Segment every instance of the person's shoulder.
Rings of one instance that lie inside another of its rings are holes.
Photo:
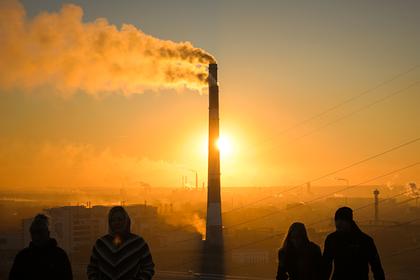
[[[319,245],[311,241],[309,243],[310,248],[315,251],[319,251],[321,250]]]
[[[337,238],[338,236],[338,232],[336,231],[333,232],[327,235],[326,239],[326,243],[328,241],[331,241]]]
[[[373,238],[369,235],[361,231],[360,232],[360,236],[363,241],[367,243],[374,243],[374,242]]]
[[[133,233],[130,233],[128,239],[128,240],[147,243],[145,239],[141,236]]]
[[[19,251],[16,255],[16,259],[19,259],[24,258],[31,254],[31,250],[32,251],[30,247],[25,247],[25,248]]]
[[[112,238],[112,235],[108,233],[104,235],[102,235],[102,236],[98,238],[98,240],[101,239],[107,239]]]
[[[142,250],[145,252],[150,250],[149,246],[145,240],[142,236],[136,234],[130,233],[125,242],[125,247],[128,248],[137,248]]]
[[[67,255],[66,251],[62,248],[58,246],[57,247],[56,245],[55,250],[57,254],[58,255],[62,257],[67,257]]]
[[[59,246],[57,240],[53,238],[52,237],[49,241],[49,248],[54,251],[56,255],[63,256],[67,256],[67,254],[64,249]]]
[[[110,234],[106,234],[98,238],[95,242],[94,248],[95,247],[96,247],[101,244],[107,244],[112,243],[113,238],[112,237]]]
[[[133,233],[130,232],[129,234],[129,238],[134,238],[143,239],[140,235]]]

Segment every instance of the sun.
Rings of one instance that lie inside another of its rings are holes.
[[[217,149],[219,150],[220,154],[221,157],[225,160],[232,160],[235,155],[236,157],[236,155],[238,151],[238,144],[230,134],[221,134],[214,144]],[[199,145],[197,146],[200,156],[205,157],[209,156],[208,155],[208,140],[207,135],[202,135],[200,140],[198,141]]]
[[[219,150],[221,154],[221,155],[226,156],[231,155],[233,152],[233,148],[231,138],[226,135],[221,135],[217,141],[216,140],[216,145]]]

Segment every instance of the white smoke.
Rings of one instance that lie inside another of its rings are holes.
[[[201,89],[207,77],[205,64],[214,62],[214,58],[202,49],[196,48],[189,42],[175,42],[156,38],[129,24],[123,24],[120,29],[111,24],[104,18],[99,18],[92,22],[82,22],[83,12],[81,7],[70,4],[64,5],[59,12],[43,12],[28,20],[24,6],[17,0],[1,0],[0,7],[0,89],[20,88],[28,91],[38,87],[51,86],[59,93],[68,95],[80,90],[95,95],[105,92],[140,93],[148,89],[187,87],[193,89]]]

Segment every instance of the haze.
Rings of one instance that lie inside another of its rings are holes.
[[[291,223],[298,221],[305,223],[311,240],[322,246],[327,235],[334,231],[333,216],[339,206],[352,206],[357,225],[375,239],[387,278],[400,280],[413,279],[419,274],[420,216],[418,184],[420,180],[420,16],[420,1],[258,1],[242,0],[220,1],[154,1],[0,0],[0,260],[0,278],[7,276],[17,252],[30,243],[29,226],[37,213],[45,213],[51,218],[50,231],[69,256],[76,279],[86,279],[86,268],[95,239],[107,232],[107,212],[112,205],[123,205],[132,217],[133,232],[144,237],[151,246],[158,273],[155,279],[191,279],[198,273],[216,272],[228,280],[228,276],[258,279],[273,279],[277,269],[278,249]]]
[[[255,1],[205,2],[187,1],[173,2],[157,1],[150,2],[73,1],[84,9],[83,21],[88,22],[100,17],[118,26],[129,23],[158,38],[192,42],[195,46],[204,48],[218,59],[220,66],[221,108],[221,133],[229,139],[233,151],[222,160],[222,181],[224,186],[275,186],[301,183],[323,173],[416,137],[420,125],[417,107],[420,101],[418,84],[370,108],[299,139],[295,139],[394,91],[402,89],[419,79],[420,70],[415,70],[338,109],[284,133],[286,129],[338,103],[379,84],[416,65],[419,60],[419,35],[418,1],[354,2],[348,3],[267,1],[263,5]],[[1,100],[0,188],[55,186],[112,186],[141,181],[154,186],[174,187],[180,185],[182,176],[190,175],[188,169],[198,170],[200,183],[206,181],[206,168],[207,102],[206,94],[186,89],[147,90],[127,97],[117,91],[94,97],[80,90],[70,97],[63,97],[52,88],[46,86],[29,92],[22,90],[2,90]],[[342,175],[356,181],[412,161],[420,152],[420,145],[413,145],[349,171]],[[43,11],[58,12],[62,4],[58,1],[22,1],[30,18]],[[401,184],[418,179],[418,167],[400,175],[396,181]],[[338,183],[333,177],[319,183],[328,185]]]

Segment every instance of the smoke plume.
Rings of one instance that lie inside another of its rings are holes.
[[[173,217],[170,217],[166,216],[165,219],[167,223],[180,227],[186,226],[187,225],[188,227],[201,235],[202,240],[206,240],[206,221],[201,215],[197,213],[193,213],[193,214],[185,212],[183,215],[177,215],[175,220]]]
[[[196,48],[189,42],[175,42],[156,38],[129,24],[123,24],[121,28],[108,23],[106,19],[99,18],[92,22],[82,22],[83,12],[81,7],[70,4],[64,5],[60,11],[55,13],[43,12],[31,19],[27,18],[23,5],[16,0],[0,1],[0,89],[9,89],[18,88],[29,91],[39,87],[50,86],[60,93],[70,94],[80,90],[95,95],[104,92],[140,93],[148,89],[187,87],[193,89],[201,89],[206,78],[206,64],[214,62],[214,58],[202,49]]]
[[[206,221],[197,214],[195,213],[191,222],[191,223],[198,233],[200,233],[202,237],[202,240],[206,240]]]

